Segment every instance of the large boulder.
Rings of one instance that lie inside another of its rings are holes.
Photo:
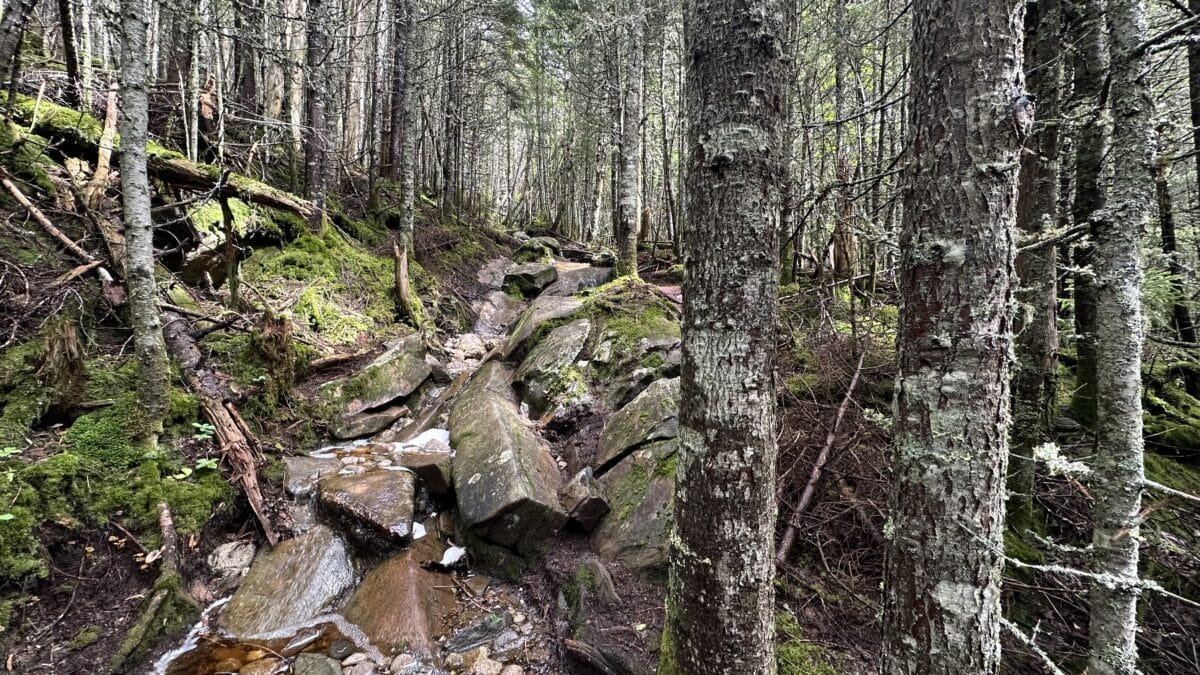
[[[535,262],[515,265],[506,272],[503,283],[505,291],[515,291],[523,295],[535,295],[555,281],[559,275],[554,264]]]
[[[535,330],[547,322],[568,318],[583,308],[583,301],[575,297],[540,296],[534,300],[512,328],[511,333],[502,350],[502,357],[507,358],[518,353],[524,342],[532,335]]]
[[[534,553],[565,524],[566,516],[557,498],[562,483],[557,464],[519,414],[511,384],[511,370],[494,360],[480,369],[451,408],[449,426],[455,455],[451,464],[462,525],[491,542],[524,554]]]
[[[383,562],[368,572],[341,612],[345,618],[359,627],[377,649],[384,654],[403,652],[413,653],[427,659],[437,654],[437,638],[449,631],[449,619],[459,609],[451,581],[447,575],[426,570],[421,566],[424,561],[441,559],[442,552],[436,536],[430,535],[416,541],[413,548]]]
[[[451,463],[453,452],[451,448],[440,440],[430,440],[422,445],[406,444],[395,444],[390,456],[395,465],[407,468],[414,472],[428,491],[435,494],[443,494],[450,491],[452,470]]]
[[[358,475],[341,475],[326,477],[319,483],[319,501],[323,511],[342,523],[354,540],[369,550],[377,550],[403,546],[412,538],[415,501],[415,475],[410,471],[377,470]]]
[[[521,263],[538,262],[552,262],[554,255],[558,253],[560,246],[559,242],[551,237],[532,237],[522,242],[513,255],[514,260]]]
[[[617,562],[629,569],[659,571],[665,567],[669,546],[678,441],[670,440],[643,447],[621,461],[599,479],[608,496],[611,510],[592,534],[591,540],[594,549],[605,559]]]
[[[588,265],[565,268],[559,268],[557,280],[543,290],[543,295],[567,296],[600,286],[614,279],[614,269],[610,267],[599,267]]]
[[[319,480],[325,476],[338,473],[344,465],[335,458],[328,457],[322,458],[307,456],[288,456],[283,458],[285,478],[284,486],[286,491],[291,495],[298,498],[308,497],[313,493]]]
[[[579,371],[573,365],[582,350],[590,332],[591,322],[586,319],[581,319],[554,329],[530,351],[515,373],[515,384],[535,415],[540,415],[557,403],[569,403],[586,395],[587,388]]]
[[[399,405],[385,408],[377,411],[363,412],[354,415],[344,416],[336,422],[331,431],[334,438],[341,440],[349,440],[372,435],[384,429],[410,414],[410,410],[407,406]]]
[[[348,378],[332,381],[321,386],[319,392],[323,400],[335,406],[344,420],[361,412],[374,410],[413,393],[433,371],[426,361],[426,350],[423,338],[419,333],[391,342],[387,350],[363,370]]]
[[[300,536],[280,543],[258,557],[235,594],[225,606],[217,624],[224,631],[239,639],[265,639],[280,636],[326,611],[334,601],[353,585],[355,578],[353,566],[345,544],[327,526],[317,526]]]
[[[630,450],[648,442],[673,438],[678,434],[679,389],[679,377],[655,381],[631,402],[612,415],[599,436],[595,463],[601,470],[619,459]]]
[[[522,301],[503,292],[496,290],[488,293],[484,298],[473,305],[473,309],[478,317],[473,330],[480,335],[501,335],[507,332],[508,328],[520,318],[524,305]]]

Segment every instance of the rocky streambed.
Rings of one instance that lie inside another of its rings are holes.
[[[352,375],[323,384],[314,395],[332,414],[331,432],[339,441],[284,460],[294,537],[257,554],[247,542],[224,544],[208,562],[231,593],[210,607],[185,642],[159,660],[154,669],[160,674],[225,673],[336,675],[445,672],[491,674],[579,672],[626,673],[651,671],[656,655],[674,470],[679,354],[678,312],[671,299],[642,284],[609,284],[611,268],[545,257],[542,262],[494,261],[478,273],[489,290],[475,301],[476,329],[430,348],[419,334],[393,341],[376,360]],[[552,240],[536,245],[553,254]]]

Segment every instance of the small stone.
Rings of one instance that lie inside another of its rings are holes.
[[[297,655],[293,665],[293,675],[344,675],[340,664],[335,660],[321,654],[303,653]]]
[[[245,573],[253,561],[256,551],[256,545],[250,541],[234,541],[217,546],[209,555],[207,561],[213,572],[219,576],[239,576]]]
[[[515,630],[509,629],[500,634],[493,642],[493,646],[496,654],[505,654],[521,647],[524,643],[524,639]]]
[[[238,671],[239,675],[272,675],[278,671],[281,665],[281,661],[277,658],[273,657],[266,658],[254,661],[245,665]]]
[[[238,672],[242,664],[241,660],[234,657],[228,657],[218,662],[213,668],[213,672],[220,673],[233,673]]]
[[[340,660],[345,659],[353,654],[356,646],[348,640],[343,640],[339,639],[334,641],[327,650],[328,655],[333,658]]]
[[[489,657],[489,650],[486,646],[482,646],[464,654],[463,655],[463,667],[467,669],[472,669],[478,661],[486,659]]]
[[[343,658],[342,663],[343,666],[350,666],[358,664],[368,660],[368,655],[359,651]]]
[[[515,612],[512,616],[513,624],[520,624],[525,622],[527,618],[525,614],[519,612]]]
[[[508,627],[510,617],[505,613],[493,613],[482,617],[470,626],[455,633],[448,641],[446,645],[447,649],[452,652],[465,652],[490,643]]]
[[[490,581],[488,577],[484,576],[475,576],[467,579],[463,582],[473,597],[482,597],[490,585]]]
[[[525,670],[520,666],[515,664],[506,666],[500,673],[500,675],[525,675]]]
[[[476,662],[470,672],[474,675],[500,675],[504,668],[504,664],[488,658],[483,658]]]
[[[410,654],[399,654],[390,662],[390,669],[396,673],[401,672],[419,663],[418,659],[414,656]]]
[[[464,655],[457,653],[450,653],[445,659],[446,666],[456,669],[462,668],[464,665]]]
[[[344,675],[374,675],[376,672],[376,664],[368,661],[364,661],[356,664],[344,669]]]

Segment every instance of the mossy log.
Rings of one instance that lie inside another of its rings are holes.
[[[199,397],[201,410],[214,428],[214,433],[232,473],[231,481],[240,486],[268,541],[273,546],[279,539],[267,514],[257,476],[258,453],[255,447],[254,436],[232,404],[215,372],[204,368],[201,353],[190,326],[183,316],[173,311],[163,311],[163,329],[168,351],[181,368],[182,374],[190,389]]]
[[[223,171],[220,167],[191,161],[182,155],[152,142],[147,146],[148,170],[153,177],[177,188],[195,191],[211,191],[217,199],[235,198],[248,202],[292,213],[306,221],[317,213],[317,207],[307,200],[243,175]],[[97,157],[105,145],[105,125],[93,116],[43,100],[17,95],[12,107],[14,119],[30,127],[39,134],[58,143],[64,152]],[[119,150],[119,138],[113,137],[113,151]]]

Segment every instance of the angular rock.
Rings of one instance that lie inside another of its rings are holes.
[[[343,675],[343,670],[339,662],[322,654],[308,653],[303,653],[296,656],[292,669],[293,675]]]
[[[342,418],[332,430],[333,436],[340,440],[349,440],[372,435],[388,427],[400,419],[409,415],[411,411],[407,406],[399,405],[372,412],[362,412]]]
[[[345,545],[328,527],[318,526],[301,536],[282,542],[259,556],[235,594],[225,606],[218,621],[219,627],[237,639],[260,639],[269,638],[309,620],[322,613],[345,591],[354,583],[354,570]]]
[[[282,661],[274,657],[269,657],[246,664],[237,671],[239,675],[274,675],[281,671]]]
[[[610,267],[599,267],[588,265],[584,266],[566,269],[559,269],[557,280],[542,291],[543,295],[566,296],[597,287],[609,282],[614,278],[614,269]]]
[[[627,405],[612,415],[599,437],[596,460],[596,467],[604,468],[630,449],[650,441],[673,438],[678,434],[679,378],[672,378],[654,382]]]
[[[593,479],[591,469],[586,467],[570,481],[564,489],[561,501],[568,514],[570,521],[577,524],[586,532],[594,530],[604,516],[611,510],[606,498],[603,493],[603,487]]]
[[[511,623],[511,617],[506,613],[490,613],[476,620],[473,624],[454,633],[446,643],[446,650],[455,653],[463,653],[491,643],[497,637],[505,632]]]
[[[520,318],[524,304],[521,300],[512,297],[501,291],[492,291],[482,300],[476,303],[473,308],[476,313],[477,318],[474,328],[475,332],[482,335],[502,335],[507,332],[509,327]]]
[[[443,494],[449,491],[452,485],[451,474],[452,449],[441,441],[433,440],[417,448],[404,446],[390,454],[395,465],[411,469],[430,492],[436,494]]]
[[[538,416],[557,403],[569,403],[587,395],[587,386],[577,369],[573,369],[572,365],[582,350],[590,332],[591,322],[586,319],[581,319],[554,329],[530,351],[515,373],[515,383],[533,412],[534,416]]]
[[[602,521],[591,537],[593,549],[604,559],[616,562],[631,570],[660,570],[666,565],[671,525],[672,503],[674,493],[677,441],[671,440],[644,447],[622,460],[600,479],[606,490],[612,510]]]
[[[502,350],[502,356],[508,358],[513,355],[527,338],[544,322],[567,318],[580,310],[583,306],[582,300],[572,297],[546,296],[539,296],[530,305],[513,327],[511,333]]]
[[[562,482],[557,465],[519,415],[511,385],[511,370],[494,360],[482,367],[466,387],[451,409],[449,422],[452,446],[455,450],[452,468],[462,525],[494,543],[525,554],[535,551],[565,523],[566,517],[557,497]]]
[[[319,485],[319,501],[323,510],[346,525],[346,529],[358,543],[371,550],[402,546],[411,539],[413,529],[412,524],[415,505],[415,475],[407,471],[376,470],[360,475],[332,476],[322,479]]]
[[[538,293],[557,279],[559,273],[553,264],[534,262],[515,265],[506,272],[504,279],[504,289],[517,291],[523,295],[533,295]]]
[[[341,462],[333,458],[318,458],[306,456],[285,456],[283,460],[285,475],[285,490],[294,497],[301,498],[311,495],[321,477],[337,473],[342,467]]]
[[[453,586],[448,576],[422,569],[421,560],[438,555],[436,538],[426,537],[415,544],[414,548],[379,564],[367,574],[342,611],[346,619],[361,628],[372,644],[384,655],[403,651],[427,658],[437,654],[437,637],[449,631],[449,622],[458,608]]]
[[[514,260],[524,263],[535,262],[546,262],[552,260],[554,255],[558,252],[560,246],[557,240],[551,237],[533,237],[521,243],[513,255]]]
[[[207,559],[209,567],[219,577],[239,576],[245,573],[252,564],[257,549],[254,543],[250,541],[234,541],[217,546],[210,554]]]
[[[341,409],[341,415],[351,415],[381,407],[413,393],[433,371],[425,359],[426,353],[423,337],[418,333],[389,343],[389,348],[366,368],[351,377],[326,383],[319,388],[321,397]]]

